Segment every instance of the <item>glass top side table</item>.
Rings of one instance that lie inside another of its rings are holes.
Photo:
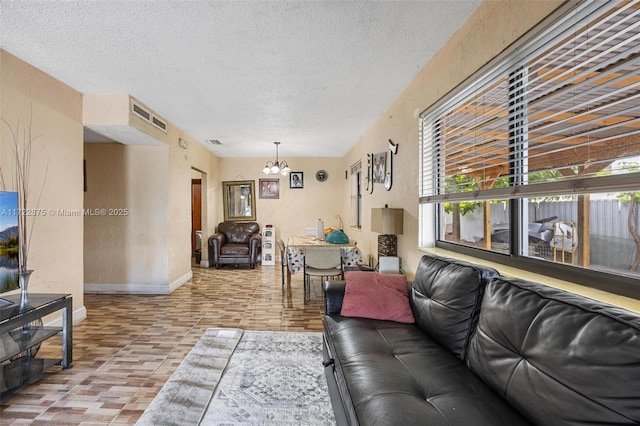
[[[61,365],[64,370],[72,367],[72,297],[68,294],[55,294],[33,293],[28,295],[28,301],[21,300],[21,294],[3,296],[0,302],[0,394],[27,383],[31,383],[35,381],[49,368],[54,365]],[[32,349],[47,339],[62,332],[62,353],[60,358],[52,359],[37,358],[31,355]],[[62,309],[62,327],[50,326],[32,326],[33,322],[40,323],[43,317]]]

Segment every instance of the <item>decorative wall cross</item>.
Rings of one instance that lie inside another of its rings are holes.
[[[388,149],[389,153],[387,158],[386,152],[375,154],[367,154],[367,166],[366,191],[373,194],[374,183],[383,183],[387,191],[391,190],[392,184],[393,155],[397,154],[398,144],[393,143],[392,139],[389,139]]]

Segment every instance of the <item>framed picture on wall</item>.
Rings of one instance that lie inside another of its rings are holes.
[[[272,199],[279,199],[279,179],[259,179],[259,198]]]
[[[304,183],[303,182],[303,172],[291,172],[289,177],[290,181],[290,188],[296,189],[300,189],[303,188]]]
[[[386,152],[382,152],[373,155],[373,183],[385,183],[386,165]]]

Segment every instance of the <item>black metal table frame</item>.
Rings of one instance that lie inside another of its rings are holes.
[[[38,298],[48,298],[50,300],[41,304],[29,307],[25,312],[19,312],[15,315],[4,320],[0,321],[0,336],[12,330],[62,309],[62,354],[61,365],[64,370],[72,367],[72,335],[73,331],[72,306],[72,297],[68,294],[30,294],[29,296],[32,301]],[[19,305],[20,305],[20,294],[2,297]]]

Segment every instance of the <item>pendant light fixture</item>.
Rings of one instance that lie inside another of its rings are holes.
[[[286,161],[279,161],[278,154],[278,149],[280,142],[273,142],[276,146],[276,157],[275,162],[268,161],[263,169],[263,173],[268,175],[277,174],[287,175],[291,172],[291,168],[288,165]]]

